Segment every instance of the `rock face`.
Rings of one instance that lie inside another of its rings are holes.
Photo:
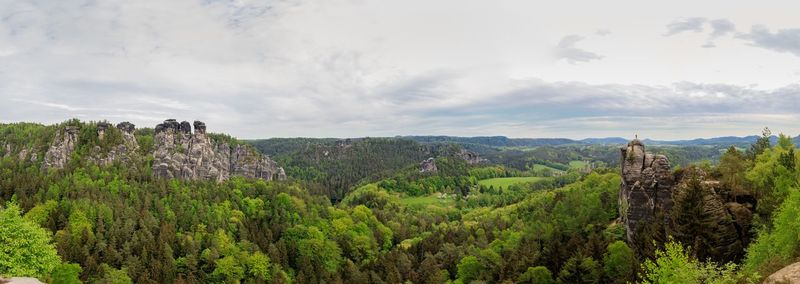
[[[438,171],[438,170],[435,163],[435,159],[431,157],[425,160],[420,163],[420,172],[423,173],[430,173],[428,172],[434,173]]]
[[[629,242],[633,240],[633,234],[640,223],[651,221],[658,211],[667,212],[672,208],[672,188],[674,181],[668,159],[662,155],[654,155],[646,153],[644,145],[638,139],[628,142],[627,147],[621,149],[621,188],[619,194],[619,207],[622,223],[626,230],[626,236]]]
[[[783,283],[796,284],[800,284],[800,261],[785,267],[774,273],[765,279],[763,283],[766,284],[774,284]]]
[[[57,133],[47,152],[46,152],[42,166],[45,169],[52,168],[59,169],[63,169],[69,160],[74,150],[78,140],[79,129],[74,126],[66,126],[62,131]]]
[[[687,234],[695,234],[701,232],[681,232],[671,214],[671,208],[686,204],[688,190],[700,188],[702,196],[703,216],[708,219],[710,235],[707,245],[711,248],[708,253],[714,259],[733,260],[740,258],[744,248],[749,242],[749,234],[753,208],[756,204],[734,202],[737,198],[730,196],[729,191],[700,168],[690,167],[674,174],[666,156],[647,153],[643,144],[638,140],[632,140],[626,147],[621,149],[622,158],[621,165],[621,187],[619,195],[619,208],[623,226],[626,230],[626,237],[629,243],[634,243],[638,227],[643,224],[654,224],[651,222],[660,222],[664,232]],[[656,216],[664,216],[657,220]],[[747,197],[738,199],[749,200]]]
[[[125,164],[131,162],[136,157],[136,153],[139,149],[138,141],[136,139],[134,135],[135,125],[129,122],[124,122],[117,124],[116,129],[119,133],[122,139],[121,143],[111,146],[110,149],[105,150],[96,145],[88,158],[95,163],[102,166],[107,166],[117,162]],[[101,122],[97,124],[97,134],[100,141],[107,139],[106,133],[112,131],[116,131],[111,129],[111,124]]]
[[[169,119],[156,126],[154,140],[154,154],[153,171],[156,176],[166,178],[175,178],[193,180],[206,180],[223,181],[234,175],[239,175],[250,178],[256,178],[268,180],[286,178],[285,172],[273,161],[267,157],[260,154],[250,147],[245,145],[238,145],[232,146],[227,143],[213,143],[206,133],[206,125],[198,120],[193,123],[195,130],[192,134],[190,122],[184,121],[179,123],[174,119]]]
[[[466,161],[468,164],[473,165],[484,163],[488,162],[488,160],[484,158],[482,158],[476,153],[469,151],[465,149],[461,149],[456,155],[458,157]]]

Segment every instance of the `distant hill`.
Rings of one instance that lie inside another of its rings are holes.
[[[528,147],[551,146],[580,145],[608,145],[623,144],[627,143],[629,139],[618,137],[596,138],[588,138],[580,140],[576,140],[564,138],[510,138],[503,136],[457,137],[459,136],[398,136],[398,138],[410,139],[422,143],[443,143],[475,144],[496,147]],[[643,139],[647,145],[672,146],[729,146],[746,147],[755,142],[759,136],[754,135],[742,137],[730,136],[710,138],[702,138],[687,140],[661,140]],[[800,141],[800,136],[792,138],[797,146]],[[777,136],[772,136],[771,140],[774,144],[777,140]]]

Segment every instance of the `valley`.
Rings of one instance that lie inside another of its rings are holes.
[[[799,171],[793,141],[782,134],[774,145],[766,135],[741,150],[723,145],[647,147],[639,140],[619,144],[552,145],[494,146],[495,141],[429,138],[279,139],[241,141],[226,135],[207,132],[205,123],[168,120],[154,128],[137,128],[129,123],[69,121],[54,125],[19,123],[0,125],[0,201],[3,226],[26,226],[39,242],[34,249],[45,254],[39,259],[15,259],[0,266],[3,272],[51,281],[70,279],[89,282],[140,283],[256,282],[287,283],[351,282],[356,283],[452,283],[488,282],[551,283],[651,281],[660,277],[698,277],[746,282],[762,279],[793,261],[800,240],[784,237],[792,231]],[[661,262],[679,263],[697,275],[670,275]],[[714,268],[729,262],[724,271]],[[772,255],[776,249],[788,253]]]

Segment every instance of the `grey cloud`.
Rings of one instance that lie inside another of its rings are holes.
[[[673,22],[667,25],[667,31],[665,36],[670,36],[684,32],[690,31],[695,32],[702,32],[704,29],[703,25],[707,22],[706,18],[698,17],[693,17],[691,18],[685,18],[673,21]]]
[[[742,39],[749,41],[752,45],[774,51],[791,53],[796,56],[800,56],[800,29],[781,29],[774,33],[764,26],[757,25],[752,27],[750,33],[745,34],[738,36]]]
[[[557,58],[566,60],[570,63],[573,64],[581,62],[588,62],[594,60],[598,60],[604,58],[601,55],[575,47],[578,42],[584,40],[585,38],[581,36],[577,35],[568,35],[560,40],[557,46],[556,50],[556,54]]]
[[[712,39],[724,36],[730,33],[735,32],[735,24],[727,19],[716,19],[709,22],[713,30],[709,37]]]
[[[712,48],[716,47],[714,40],[720,37],[722,37],[735,32],[735,24],[727,19],[716,19],[708,22],[712,28],[712,32],[709,35],[706,43],[701,47],[708,48]]]

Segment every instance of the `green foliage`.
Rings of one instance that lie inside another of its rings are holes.
[[[669,242],[665,244],[664,249],[656,251],[656,260],[646,260],[642,267],[643,271],[641,277],[643,283],[712,283],[716,284],[755,283],[756,276],[745,274],[736,274],[737,266],[732,263],[720,266],[712,262],[706,263],[702,263],[695,259],[690,257],[683,247],[679,243]]]
[[[744,265],[746,271],[752,273],[758,273],[761,275],[766,276],[795,261],[796,257],[800,256],[800,234],[798,234],[798,228],[800,228],[800,189],[794,188],[776,211],[772,222],[772,229],[762,231],[748,249],[746,259]]]
[[[13,203],[7,203],[5,208],[0,208],[0,243],[4,244],[0,248],[0,275],[7,276],[17,276],[40,277],[47,275],[59,264],[60,260],[51,242],[50,235],[47,231],[33,222],[21,217],[18,206]]]
[[[609,244],[603,259],[604,271],[606,276],[610,282],[621,283],[633,282],[637,269],[637,259],[632,249],[623,241],[616,241],[610,244]]]
[[[481,272],[484,268],[480,261],[474,256],[465,256],[458,264],[458,280],[462,283],[469,283],[474,280],[478,280]]]
[[[127,272],[127,268],[116,269],[105,263],[101,265],[101,270],[103,271],[102,278],[97,280],[93,281],[94,283],[107,284],[133,284],[132,279],[128,276]]]
[[[492,186],[496,188],[507,188],[512,185],[522,183],[535,182],[544,178],[540,177],[509,177],[505,178],[495,178],[483,180],[479,180],[479,184],[487,187]]]
[[[599,283],[602,271],[597,262],[590,257],[575,256],[568,259],[559,273],[557,279],[557,283]]]
[[[541,266],[535,267],[530,267],[517,279],[518,283],[541,284],[551,284],[555,283],[551,272],[545,267]]]
[[[80,265],[72,263],[63,263],[55,267],[55,268],[50,275],[50,279],[49,283],[58,284],[78,284],[82,283],[79,278],[80,274],[82,270]]]
[[[779,142],[777,146],[773,148],[768,148],[756,157],[754,166],[747,171],[746,176],[748,181],[753,185],[758,201],[757,213],[763,223],[768,224],[773,212],[787,196],[792,188],[796,188],[800,187],[800,169],[787,167],[786,159],[792,159],[788,156],[792,154],[795,161],[800,160],[800,156],[794,153],[794,146],[789,138],[780,134]]]
[[[770,138],[772,133],[768,127],[765,127],[762,131],[762,135],[758,138],[756,142],[750,146],[746,153],[746,155],[750,160],[754,160],[765,151],[771,148]]]

